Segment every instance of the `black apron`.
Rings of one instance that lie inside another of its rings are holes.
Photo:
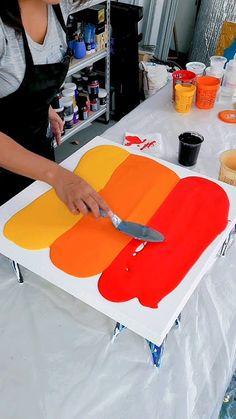
[[[58,63],[39,65],[34,65],[24,29],[22,33],[24,47],[26,67],[23,80],[18,90],[5,97],[0,99],[0,131],[9,136],[28,150],[54,161],[54,151],[52,145],[52,138],[47,138],[47,132],[49,120],[48,115],[49,107],[52,101],[62,84],[66,76],[68,70],[70,58],[68,49],[62,61]],[[20,175],[15,174],[7,170],[0,168],[0,205],[2,204],[33,182],[33,180]],[[64,31],[66,32],[66,28],[60,7],[60,5],[54,5],[53,9]]]

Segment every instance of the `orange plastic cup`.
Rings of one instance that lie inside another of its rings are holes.
[[[220,86],[220,81],[218,78],[210,76],[202,76],[197,79],[196,103],[196,106],[201,109],[210,109],[214,107],[216,96]]]

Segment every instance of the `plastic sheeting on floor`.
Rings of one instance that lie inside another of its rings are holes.
[[[123,330],[112,344],[112,339],[115,322],[22,267],[25,283],[18,284],[8,259],[0,255],[0,419],[197,419],[217,419],[224,395],[236,365],[236,277],[236,242],[229,249],[225,257],[218,257],[210,271],[202,280],[182,312],[180,328],[173,328],[168,335],[160,369],[153,366],[150,351],[145,340],[129,330]],[[105,133],[104,137],[121,142],[125,131],[161,132],[165,146],[165,158],[176,163],[178,143],[177,134],[188,129],[201,132],[205,138],[195,170],[217,178],[218,168],[218,154],[236,143],[235,131],[230,127],[218,122],[215,117],[216,110],[209,112],[193,110],[191,115],[178,115],[172,108],[169,87],[151,98]]]

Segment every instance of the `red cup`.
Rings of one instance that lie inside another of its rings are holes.
[[[173,83],[173,101],[175,101],[175,85],[178,84],[186,85],[188,86],[195,85],[197,75],[196,77],[196,74],[194,72],[186,70],[178,70],[172,73]]]

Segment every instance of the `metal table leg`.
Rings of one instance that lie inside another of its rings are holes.
[[[11,263],[15,274],[19,283],[23,283],[24,281],[24,279],[20,269],[20,267],[17,262],[12,260]]]

